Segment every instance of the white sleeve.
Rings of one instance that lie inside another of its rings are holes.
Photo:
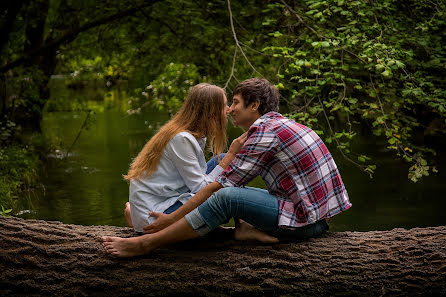
[[[168,143],[168,151],[169,157],[172,161],[182,177],[186,185],[191,191],[192,193],[196,193],[210,183],[214,181],[216,177],[220,175],[224,171],[222,167],[216,166],[212,172],[208,175],[202,173],[198,158],[199,154],[204,155],[198,143],[195,139],[191,139],[184,135],[178,134]]]

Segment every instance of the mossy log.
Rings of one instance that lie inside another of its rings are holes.
[[[365,232],[329,232],[318,238],[295,243],[283,243],[272,245],[263,245],[233,241],[233,230],[219,230],[204,238],[190,241],[157,250],[148,255],[127,259],[112,258],[103,251],[100,239],[103,235],[127,237],[136,235],[131,229],[111,226],[89,226],[69,225],[58,222],[0,217],[0,296],[91,296],[132,296],[136,295],[155,296],[260,296],[264,295],[299,296],[398,296],[417,295],[446,296],[446,226],[437,227]]]

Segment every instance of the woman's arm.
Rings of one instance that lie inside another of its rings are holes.
[[[173,138],[166,148],[166,152],[167,156],[173,164],[190,192],[196,193],[209,184],[214,181],[217,176],[224,170],[220,167],[216,168],[212,174],[208,176],[209,175],[204,174],[200,165],[200,159],[204,160],[204,155],[195,138],[189,134],[179,134]]]
[[[222,186],[217,182],[213,182],[204,188],[196,194],[183,205],[178,209],[170,214],[167,214],[155,212],[151,212],[149,216],[155,217],[156,221],[153,223],[144,227],[144,233],[154,233],[159,231],[165,228],[174,223],[182,218],[194,209],[200,205],[215,192],[219,190]]]
[[[163,229],[177,221],[182,218],[205,201],[215,192],[222,188],[221,184],[217,182],[212,182],[201,190],[196,194],[177,210],[170,214],[159,213],[155,212],[151,212],[150,215],[157,218],[155,222],[145,227],[144,228],[144,233],[154,233],[159,231]],[[246,140],[247,133],[246,132],[233,141],[230,148],[224,158],[220,161],[219,165],[225,170],[233,160],[235,156],[240,150]]]

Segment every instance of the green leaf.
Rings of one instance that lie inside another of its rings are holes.
[[[395,144],[397,141],[398,140],[394,137],[393,137],[389,139],[388,142],[390,144]]]
[[[389,69],[386,70],[380,74],[383,75],[385,77],[391,77],[392,75],[392,71]]]
[[[375,69],[379,72],[385,69],[385,66],[381,64],[376,64],[375,67]]]
[[[330,45],[331,44],[327,41],[322,41],[324,42],[321,42],[322,47],[329,47]]]
[[[358,100],[355,98],[349,98],[348,102],[349,100],[349,103],[354,104],[356,104]]]
[[[396,60],[396,66],[399,68],[405,68],[405,64],[398,60]]]
[[[281,32],[277,31],[273,33],[270,33],[269,35],[277,38],[278,37],[282,36],[283,34]]]

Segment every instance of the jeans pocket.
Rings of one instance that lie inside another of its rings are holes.
[[[328,231],[329,226],[324,219],[314,223],[306,226],[293,229],[289,229],[279,228],[279,230],[275,232],[274,236],[275,236],[281,241],[301,241],[307,239],[316,237]]]

